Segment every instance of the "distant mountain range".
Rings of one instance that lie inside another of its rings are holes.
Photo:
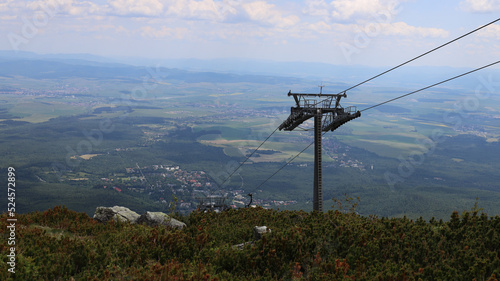
[[[244,82],[273,84],[278,83],[297,83],[302,78],[251,74],[235,74],[227,72],[183,70],[173,67],[162,67],[156,68],[156,64],[149,69],[153,74],[148,74],[148,68],[145,66],[141,66],[112,62],[99,57],[77,55],[74,57],[67,55],[36,55],[32,53],[22,53],[6,52],[4,51],[0,53],[0,76],[7,77],[12,77],[19,76],[36,79],[53,79],[74,77],[92,79],[116,79],[127,80],[134,82],[142,83],[144,76],[151,75],[161,75],[161,78],[167,80],[176,80],[191,83],[207,82],[212,83],[240,83]]]
[[[390,68],[391,67],[372,67],[357,65],[335,65],[323,63],[307,62],[285,62],[239,59],[214,59],[210,60],[190,59],[161,59],[157,60],[137,58],[109,58],[87,54],[39,54],[28,52],[0,51],[0,75],[7,76],[17,75],[34,78],[80,77],[101,79],[121,77],[127,77],[131,79],[140,79],[144,74],[145,66],[155,67],[160,66],[163,73],[168,73],[170,78],[182,80],[186,82],[213,82],[217,83],[232,82],[256,82],[268,83],[279,82],[292,83],[297,82],[296,78],[327,83],[344,83],[351,85],[361,82]],[[410,64],[378,78],[369,83],[376,86],[415,88],[437,82],[471,70],[467,68],[412,66]],[[453,85],[467,88],[476,86],[480,82],[472,75],[454,81]],[[500,69],[485,69],[478,74],[485,75],[493,73],[500,75]]]

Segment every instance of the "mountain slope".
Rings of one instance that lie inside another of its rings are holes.
[[[379,218],[374,216],[363,217],[351,212],[330,211],[326,213],[266,210],[260,208],[232,210],[219,213],[193,213],[186,217],[177,217],[188,224],[183,230],[118,223],[99,224],[85,214],[72,211],[64,207],[56,207],[45,211],[17,216],[16,275],[8,273],[7,255],[2,255],[0,278],[6,280],[113,280],[121,279],[146,280],[484,280],[494,281],[500,274],[500,217],[489,217],[476,208],[463,214],[453,213],[449,222]],[[252,227],[267,225],[272,230],[261,239],[240,248],[232,245],[253,241]],[[0,218],[1,232],[7,236],[7,213]],[[2,239],[0,243],[3,249],[8,249],[7,239]]]

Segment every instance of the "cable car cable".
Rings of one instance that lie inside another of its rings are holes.
[[[498,19],[477,28],[469,32],[450,41],[435,48],[420,55],[405,62],[394,67],[375,76],[355,85],[345,90],[338,93],[339,94],[341,94],[368,82],[389,72],[409,63],[430,53],[435,51],[456,41],[465,37],[486,27],[498,21],[500,21],[500,17]]]
[[[426,87],[420,89],[403,95],[397,97],[378,104],[371,106],[359,111],[361,112],[365,111],[396,100],[416,93],[430,88],[444,83],[458,78],[472,73],[480,70],[494,65],[500,63],[500,61],[496,61],[496,62],[489,64],[479,68],[473,70],[456,76],[442,81]]]
[[[247,156],[245,160],[239,164],[239,165],[227,178],[220,184],[221,185],[217,184],[219,187],[220,188],[236,173],[247,160],[248,162],[248,160],[264,143],[277,131],[279,127],[277,127],[259,146],[248,156]],[[215,191],[212,192],[212,193],[213,194]]]
[[[470,71],[453,77],[431,85],[412,92],[406,94],[375,105],[364,109],[360,111],[360,112],[368,110],[373,108],[393,101],[407,96],[416,93],[430,88],[444,83],[458,78],[472,73],[480,70],[494,65],[500,63],[500,60],[495,62],[476,69]],[[259,185],[255,188],[252,191],[256,190],[262,186],[269,180],[290,163],[306,150],[312,145],[314,144],[314,141],[313,141],[301,151],[282,166]],[[322,134],[324,135],[326,132]]]

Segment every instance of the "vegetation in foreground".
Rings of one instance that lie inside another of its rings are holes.
[[[261,208],[230,210],[219,214],[194,212],[189,215],[177,218],[187,223],[187,227],[182,230],[120,223],[99,224],[84,213],[79,213],[60,206],[44,211],[18,215],[16,250],[17,263],[15,275],[7,272],[6,255],[2,255],[0,270],[0,280],[497,280],[495,276],[500,276],[500,216],[489,217],[475,206],[471,211],[453,212],[449,221],[445,222],[432,219],[428,222],[421,219],[415,221],[405,218],[363,217],[354,212],[330,211],[323,213],[314,212],[266,210]],[[265,234],[262,239],[238,249],[233,245],[253,240],[252,227],[265,225],[272,229],[272,233]],[[0,218],[0,228],[2,253],[7,253],[8,245],[7,215],[3,213]]]

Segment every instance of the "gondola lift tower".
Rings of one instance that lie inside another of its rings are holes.
[[[360,110],[358,112],[355,106],[351,106],[344,108],[340,105],[340,100],[347,97],[346,92],[338,94],[323,94],[322,90],[324,86],[320,85],[320,91],[318,94],[302,93],[296,93],[288,92],[288,96],[293,96],[296,103],[295,107],[291,107],[291,112],[288,118],[279,126],[279,130],[291,131],[310,118],[314,118],[314,176],[313,199],[313,210],[323,212],[322,168],[322,138],[323,132],[331,131],[335,130],[345,123],[361,116]]]

